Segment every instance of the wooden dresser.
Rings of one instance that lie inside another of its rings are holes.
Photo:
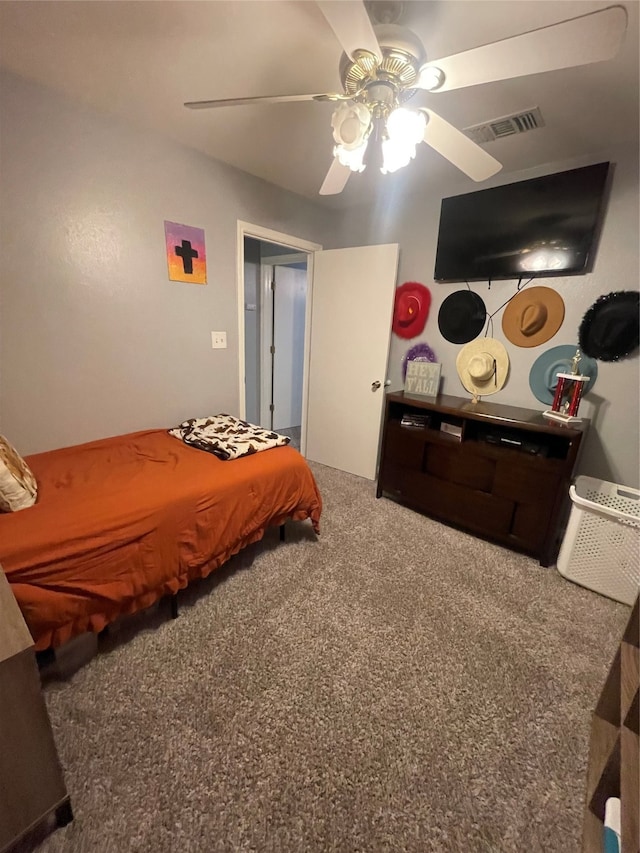
[[[569,487],[588,420],[571,427],[545,418],[539,411],[443,395],[433,398],[413,397],[401,392],[387,394],[377,491],[377,497],[385,495],[423,513],[537,558],[543,566],[552,565],[556,559],[569,506]],[[429,422],[422,428],[402,425],[403,415],[425,415]],[[459,432],[459,438],[442,428]]]
[[[25,834],[52,813],[60,827],[72,819],[70,800],[67,793],[40,684],[40,679],[31,637],[2,568],[0,566],[0,853],[10,850]]]

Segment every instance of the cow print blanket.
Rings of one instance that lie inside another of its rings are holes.
[[[194,418],[186,420],[178,427],[168,430],[169,434],[181,440],[188,445],[212,453],[222,460],[230,460],[288,444],[291,438],[249,423],[226,414],[219,414],[205,418]]]

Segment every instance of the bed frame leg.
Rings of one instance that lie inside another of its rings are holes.
[[[56,657],[54,649],[52,647],[48,647],[41,651],[37,651],[35,654],[37,664],[39,669],[43,669],[51,665],[56,663]]]
[[[281,542],[285,542],[285,525],[284,523],[280,525],[279,530],[279,537]]]
[[[55,815],[57,827],[61,828],[73,821],[73,813],[70,798],[68,797],[55,809]]]
[[[170,596],[170,611],[172,619],[177,619],[179,614],[178,611],[178,598],[177,593]]]

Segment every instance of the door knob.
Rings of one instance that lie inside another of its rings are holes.
[[[377,390],[381,387],[381,385],[380,381],[374,381],[371,386],[371,390],[375,392]]]

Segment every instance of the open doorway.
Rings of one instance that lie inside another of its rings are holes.
[[[304,453],[309,339],[312,253],[318,246],[244,224],[238,233],[240,356],[241,385],[240,390],[241,416],[251,422],[290,436],[292,445]]]
[[[306,303],[308,288],[306,255],[283,246],[249,237],[244,237],[245,301],[245,399],[247,420],[289,436],[293,446],[299,449],[301,436]]]

